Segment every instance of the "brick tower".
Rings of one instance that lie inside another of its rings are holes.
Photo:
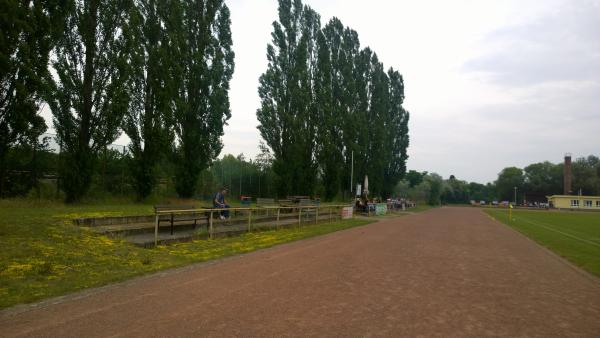
[[[571,153],[566,153],[564,159],[563,179],[564,195],[571,195],[572,191],[572,172]]]

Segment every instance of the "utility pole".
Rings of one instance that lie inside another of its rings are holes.
[[[352,196],[353,188],[353,161],[354,163],[353,150],[351,153],[351,171],[350,186],[351,198],[354,198],[354,196]]]
[[[517,203],[517,188],[515,185],[514,190],[514,204],[516,207]]]

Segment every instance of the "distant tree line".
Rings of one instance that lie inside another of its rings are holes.
[[[30,1],[0,0],[0,24],[3,34],[0,46],[0,197],[23,190],[9,178],[9,169],[13,172],[24,162],[11,160],[16,156],[31,155],[29,170],[36,178],[36,154],[46,146],[38,140],[47,128],[39,113],[45,103],[50,109],[60,148],[56,168],[62,180],[61,188],[68,202],[80,200],[89,190],[96,176],[103,171],[97,165],[111,153],[107,148],[123,131],[131,139],[126,166],[136,195],[141,199],[147,197],[157,185],[162,171],[172,172],[176,191],[180,197],[191,197],[195,192],[201,173],[206,170],[222,149],[223,124],[230,118],[228,91],[234,67],[229,11],[223,0],[42,0]]]
[[[498,198],[505,200],[514,200],[514,188],[517,187],[517,200],[520,204],[524,199],[529,200],[537,196],[559,195],[563,194],[563,175],[564,163],[559,163],[555,164],[548,161],[529,165],[524,168],[511,167],[503,169],[499,174],[495,185]],[[572,194],[576,194],[600,196],[600,158],[593,155],[588,155],[590,156],[578,158],[572,162]]]
[[[404,179],[397,184],[394,191],[395,195],[435,205],[444,204],[463,204],[468,203],[472,200],[479,201],[514,201],[516,188],[517,203],[521,204],[525,201],[545,201],[546,196],[563,194],[563,163],[553,163],[546,161],[529,165],[524,168],[510,167],[504,168],[498,175],[497,180],[492,183],[483,184],[459,180],[452,175],[447,179],[443,179],[439,174],[409,170]],[[593,155],[577,158],[572,164],[572,194],[600,196],[600,158]]]
[[[361,48],[357,32],[345,26],[335,17],[322,28],[319,14],[299,0],[279,0],[278,20],[273,23],[272,41],[267,47],[268,67],[260,78],[259,93],[261,105],[257,112],[260,133],[273,155],[273,168],[277,196],[285,196],[291,194],[318,195],[329,201],[350,190],[350,186],[363,181],[366,174],[369,178],[369,189],[373,195],[390,196],[396,184],[404,174],[407,157],[409,113],[402,107],[404,96],[403,77],[394,69],[385,70],[376,53],[369,48]],[[354,171],[352,174],[352,159],[354,159]]]

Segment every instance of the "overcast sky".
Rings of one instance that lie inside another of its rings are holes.
[[[452,173],[460,179],[483,182],[494,181],[501,169],[508,166],[522,166],[544,160],[560,162],[565,152],[572,152],[574,157],[600,153],[600,1],[468,1],[304,0],[320,14],[323,26],[333,15],[358,32],[362,47],[370,46],[377,53],[385,66],[397,69],[404,75],[406,99],[404,105],[410,112],[410,140],[408,169],[437,172],[446,178]],[[232,117],[225,129],[224,153],[255,155],[260,137],[255,112],[258,107],[257,80],[266,67],[266,48],[277,12],[277,0],[235,0],[226,2],[231,9],[236,68],[230,90]]]
[[[410,139],[408,169],[438,173],[446,178],[452,174],[460,179],[485,183],[496,179],[499,171],[508,166],[524,167],[529,164],[546,160],[559,163],[567,151],[575,157],[600,154],[600,0],[479,1],[304,0],[321,15],[322,26],[334,16],[358,32],[362,47],[371,46],[385,66],[399,70],[404,77],[406,98],[404,106],[411,113],[409,127]],[[230,92],[232,117],[225,129],[223,154],[244,154],[252,158],[258,153],[259,136],[255,113],[259,105],[257,89],[259,75],[267,68],[266,47],[271,38],[272,22],[277,19],[277,0],[229,0],[236,65]],[[127,137],[121,137],[116,143],[127,143]]]

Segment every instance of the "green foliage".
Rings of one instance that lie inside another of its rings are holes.
[[[406,171],[406,162],[408,158],[407,150],[409,143],[408,128],[409,114],[402,106],[404,98],[404,86],[403,79],[399,72],[390,69],[388,72],[389,84],[389,103],[388,112],[384,119],[384,143],[383,147],[385,160],[383,170],[383,185],[381,189],[381,194],[386,197],[392,195],[392,189],[395,185],[404,175]]]
[[[423,181],[423,179],[427,174],[427,172],[420,173],[420,172],[413,170],[409,170],[405,176],[406,180],[409,182],[411,188],[412,187],[416,186],[419,184]]]
[[[102,152],[99,153],[95,160],[94,166],[95,170],[92,181],[91,191],[95,197],[102,194],[117,196],[127,195],[131,193],[130,184],[132,173],[129,172],[132,160],[128,153],[123,150],[109,149],[105,148]]]
[[[474,182],[468,183],[469,195],[469,200],[480,201],[482,200],[487,201],[492,201],[497,199],[496,194],[495,187],[492,183],[482,184]]]
[[[426,172],[420,173],[411,169],[408,173],[406,178],[398,183],[393,191],[395,196],[407,198],[416,202],[427,203],[431,205],[448,204],[468,204],[472,200],[479,201],[483,200],[488,202],[496,199],[495,186],[489,183],[486,185],[473,182],[470,183],[462,180],[457,179],[453,174],[446,181],[440,176],[434,173],[430,174]]]
[[[169,16],[165,25],[173,40],[169,50],[172,67],[170,74],[174,85],[172,104],[174,108],[174,126],[177,143],[174,158],[176,166],[176,189],[180,197],[190,197],[194,194],[199,175],[220,153],[222,146],[220,138],[223,134],[223,126],[230,117],[228,90],[234,67],[234,55],[232,48],[230,13],[228,8],[222,0],[192,0],[188,1],[173,1],[168,8]]]
[[[524,168],[525,184],[525,192],[544,196],[558,194],[562,194],[563,166],[544,161],[546,162],[532,164]]]
[[[273,168],[278,180],[278,195],[283,196],[290,194],[314,194],[320,181],[327,201],[334,198],[350,180],[353,153],[355,166],[355,183],[369,174],[371,192],[388,196],[392,194],[392,189],[405,172],[406,150],[408,143],[408,113],[402,107],[404,96],[404,86],[402,76],[391,68],[387,73],[375,54],[368,48],[361,50],[357,32],[345,27],[335,17],[321,30],[319,15],[299,0],[279,0],[279,21],[273,23],[272,43],[267,46],[268,67],[260,79],[259,94],[262,106],[256,111],[261,135],[273,152],[274,158]]]
[[[75,0],[66,15],[64,33],[58,39],[55,51],[56,57],[53,67],[57,74],[57,81],[52,80],[47,99],[51,108],[61,150],[61,176],[70,178],[63,185],[68,202],[80,200],[89,188],[92,180],[94,159],[97,153],[117,138],[127,101],[125,86],[127,75],[124,41],[121,33],[128,1],[122,0]]]
[[[525,177],[522,169],[514,167],[509,167],[504,169],[499,173],[498,178],[495,184],[498,196],[501,200],[514,201],[515,198],[514,193],[516,188],[517,192],[523,192],[523,189],[525,181]],[[519,196],[517,194],[517,204],[519,200]]]
[[[279,22],[273,22],[272,44],[267,47],[268,68],[260,78],[259,93],[262,107],[257,110],[257,117],[260,123],[258,128],[263,138],[272,150],[274,156],[273,169],[277,176],[277,192],[280,197],[290,194],[310,194],[314,192],[317,165],[315,159],[316,127],[318,120],[314,107],[312,85],[314,70],[316,66],[315,39],[320,27],[319,17],[312,9],[303,6],[300,0],[279,0]]]
[[[49,53],[54,44],[55,37],[59,31],[59,22],[66,1],[56,0],[22,1],[10,0],[0,0],[0,27],[2,34],[0,41],[0,197],[5,195],[6,174],[9,163],[6,159],[10,148],[19,143],[37,146],[37,138],[47,129],[42,117],[38,115],[41,97],[49,77],[48,67]]]
[[[273,197],[274,190],[273,183],[273,176],[270,166],[261,163],[260,159],[265,157],[258,156],[257,160],[248,160],[241,154],[236,157],[232,155],[226,155],[221,159],[215,161],[208,172],[204,176],[202,197],[209,200],[219,188],[224,186],[229,188],[230,196],[235,199],[242,195],[256,197]]]
[[[572,165],[573,181],[572,183],[573,193],[579,193],[580,191],[584,195],[591,195],[600,196],[600,159],[596,156],[591,155],[586,158],[577,158]]]
[[[471,199],[471,194],[468,182],[456,179],[455,175],[451,175],[449,179],[444,181],[443,187],[443,191],[441,197],[441,202],[444,204],[467,204]],[[484,199],[487,201],[489,199]]]
[[[434,206],[441,204],[441,200],[443,189],[444,184],[443,179],[439,174],[431,173],[425,177],[424,181],[428,183],[430,189],[427,201],[428,204]]]
[[[522,170],[514,167],[506,168],[500,173],[497,181],[495,182],[498,196],[502,199],[513,201],[514,197],[514,187],[516,186],[518,190],[517,199],[520,204],[524,195],[528,200],[532,200],[528,196],[535,198],[542,199],[546,196],[563,193],[563,163],[556,164],[546,161],[539,163],[535,163],[527,166]],[[583,195],[600,195],[600,160],[597,156],[589,155],[591,156],[578,158],[572,163],[572,192],[577,195],[580,191]]]
[[[332,67],[332,59],[339,53],[339,41],[333,40],[331,36],[323,34],[328,32],[329,24],[317,37],[317,47],[318,51],[317,66],[315,77],[315,108],[321,123],[316,136],[316,141],[318,158],[317,159],[320,164],[324,196],[325,200],[332,200],[341,188],[341,164],[344,160],[343,155],[343,141],[341,137],[342,131],[341,125],[338,121],[343,114],[340,103],[341,95],[339,86],[340,82],[338,78],[333,79],[340,73]]]
[[[37,189],[39,188],[39,181],[43,173],[47,175],[56,174],[57,159],[57,155],[48,150],[45,143],[33,144],[35,145],[25,144],[17,145],[10,148],[6,156],[7,162],[10,162],[10,169],[5,178],[5,188],[4,192],[5,196],[23,196],[28,194],[32,188],[36,190],[35,195],[37,195]]]
[[[123,122],[123,129],[132,141],[129,147],[132,157],[130,168],[134,187],[139,200],[144,199],[150,195],[157,183],[157,167],[161,159],[171,151],[170,147],[174,138],[172,126],[172,99],[175,95],[173,91],[175,86],[170,75],[174,66],[170,53],[170,48],[173,43],[170,39],[170,31],[166,28],[173,28],[165,24],[169,14],[169,2],[149,0],[137,0],[129,11],[124,29],[125,47],[129,52],[128,69],[129,76],[127,86],[129,101],[128,109]]]

